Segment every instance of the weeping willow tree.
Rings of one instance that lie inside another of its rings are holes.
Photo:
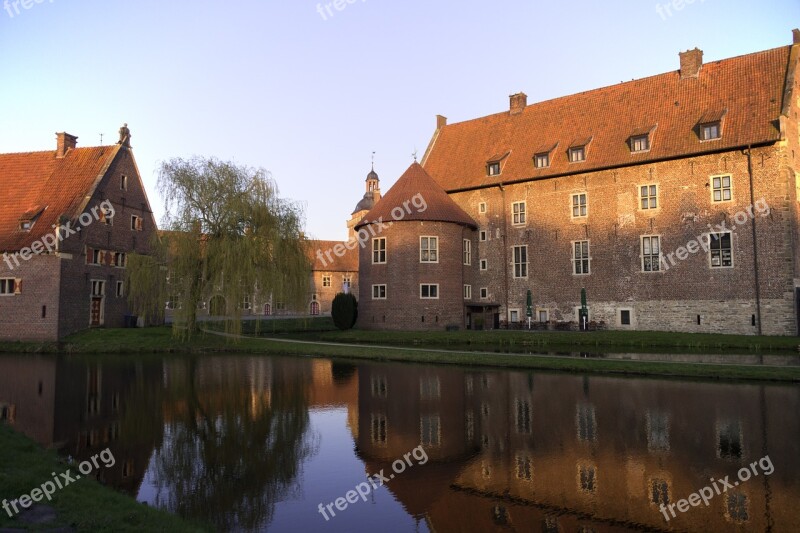
[[[297,308],[303,305],[308,291],[311,264],[308,253],[308,242],[302,234],[303,213],[298,204],[279,198],[276,184],[265,170],[239,166],[232,163],[198,157],[188,160],[177,158],[163,163],[159,171],[158,188],[166,205],[158,251],[149,258],[130,262],[128,277],[131,281],[128,296],[131,305],[141,312],[152,312],[157,305],[173,310],[174,334],[186,338],[198,330],[197,315],[202,302],[209,306],[214,301],[220,314],[225,316],[225,330],[230,333],[240,334],[242,311],[257,302],[278,301]],[[165,280],[162,286],[155,278],[159,276]]]

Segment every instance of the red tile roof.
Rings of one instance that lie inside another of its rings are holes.
[[[423,163],[426,171],[447,191],[452,191],[645,162],[780,140],[777,123],[781,110],[785,82],[791,47],[782,47],[752,54],[704,64],[697,78],[681,79],[677,71],[529,105],[519,114],[511,115],[509,111],[442,127],[435,134]],[[701,142],[697,134],[697,125],[708,118],[722,118],[722,136],[721,140]],[[649,151],[632,154],[628,142],[632,134],[653,129]],[[567,152],[569,147],[590,138],[584,162],[568,163]],[[486,163],[509,150],[500,175],[487,177]],[[534,168],[533,155],[554,147],[548,168]]]
[[[359,252],[358,247],[351,250],[345,249],[342,257],[338,257],[333,249],[338,245],[344,246],[346,242],[340,241],[316,240],[310,240],[308,249],[309,253],[309,257],[312,261],[312,271],[341,272],[358,272]],[[317,251],[321,253],[321,258]],[[325,254],[330,251],[330,254]]]
[[[393,220],[416,221],[431,221],[450,222],[470,227],[474,229],[478,227],[473,219],[456,204],[419,163],[414,162],[356,227],[356,229],[378,220],[388,222]],[[398,216],[402,210],[403,217]],[[486,167],[484,162],[481,167]]]
[[[52,226],[58,224],[61,214],[73,219],[79,215],[85,204],[116,155],[120,145],[69,149],[63,158],[56,158],[56,151],[0,154],[0,251],[16,251],[29,246],[46,234],[54,231]],[[20,220],[42,211],[30,231],[20,230]]]

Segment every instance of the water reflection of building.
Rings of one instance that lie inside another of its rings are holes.
[[[410,468],[388,485],[412,515],[425,519],[432,531],[487,530],[503,526],[533,526],[544,531],[611,531],[633,529],[660,530],[792,530],[795,519],[792,502],[800,493],[797,479],[799,423],[797,417],[778,414],[796,412],[800,404],[798,388],[757,385],[696,383],[507,372],[474,372],[449,368],[366,365],[359,367],[359,452],[371,473],[390,468],[392,462],[422,442],[432,460],[424,467]],[[658,505],[673,503],[710,484],[710,478],[735,477],[737,471],[768,454],[775,468],[770,476],[761,475],[712,500],[709,506],[692,507],[666,523]]]
[[[158,409],[136,403],[153,402],[160,375],[160,366],[139,363],[135,365],[120,365],[76,362],[63,358],[31,356],[5,356],[0,359],[0,406],[7,406],[8,422],[16,429],[32,438],[42,446],[56,449],[63,455],[70,456],[79,462],[89,459],[107,448],[111,450],[116,462],[112,467],[99,469],[94,474],[102,481],[129,494],[135,494],[144,474],[151,451],[161,437]],[[146,416],[140,414],[142,409],[147,409]]]

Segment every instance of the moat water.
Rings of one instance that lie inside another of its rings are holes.
[[[0,356],[0,411],[16,429],[80,462],[108,448],[116,459],[114,466],[97,472],[100,481],[147,504],[205,522],[219,531],[527,531],[560,532],[642,531],[797,531],[800,487],[800,385],[630,378],[392,363],[353,363],[327,359],[219,355],[203,357],[136,357]]]

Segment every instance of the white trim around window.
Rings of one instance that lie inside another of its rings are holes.
[[[439,299],[439,284],[420,284],[420,299]]]
[[[372,300],[385,300],[387,297],[387,284],[373,284],[372,287]]]
[[[420,254],[419,259],[420,263],[438,263],[439,253],[438,240],[438,236],[420,236]]]

